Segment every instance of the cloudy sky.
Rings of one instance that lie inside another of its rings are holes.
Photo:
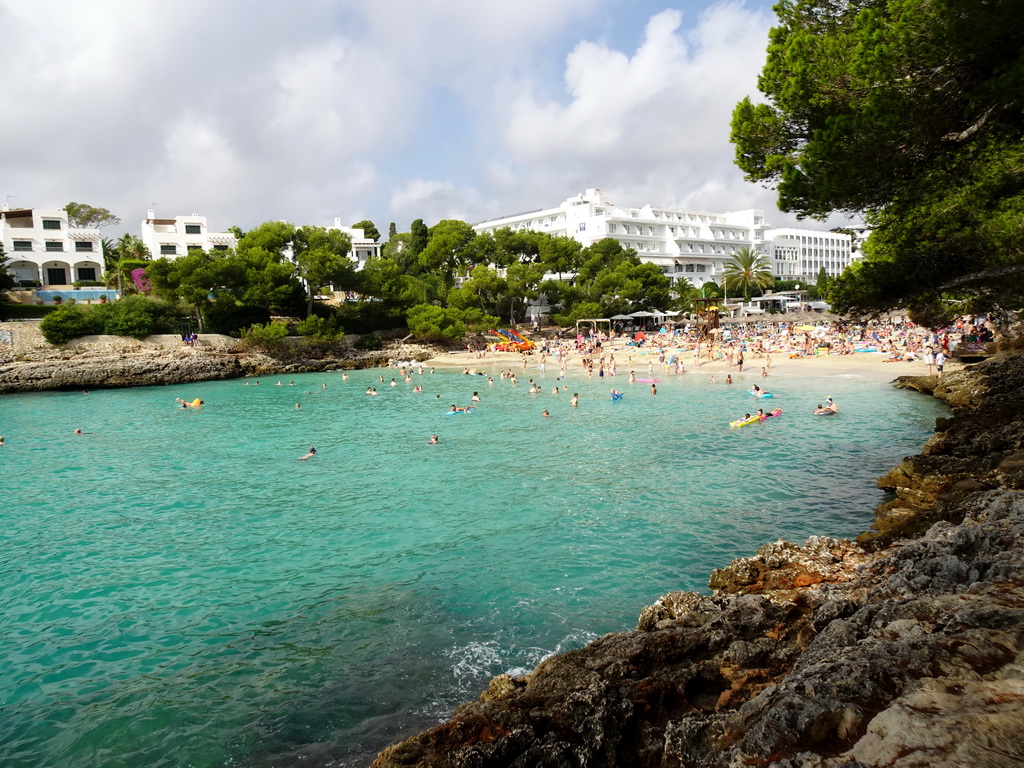
[[[163,217],[194,213],[207,216],[212,229],[249,228],[271,219],[322,225],[370,218],[385,233],[390,221],[405,232],[414,218],[478,220],[556,204],[586,188],[599,187],[619,205],[677,206],[712,211],[764,208],[774,226],[793,225],[794,219],[777,211],[774,193],[741,179],[728,138],[731,109],[744,95],[754,95],[773,15],[770,0],[487,0],[294,0],[269,4],[242,0],[0,0],[0,44],[6,69],[0,94],[0,199],[15,207],[58,208],[72,200],[108,208],[124,221],[117,230],[135,232],[150,207]]]

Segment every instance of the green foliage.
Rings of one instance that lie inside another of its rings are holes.
[[[742,292],[745,301],[749,302],[753,291],[761,292],[774,284],[770,263],[767,257],[747,247],[741,249],[724,264],[723,271],[723,286],[730,290]]]
[[[413,336],[419,339],[448,342],[457,341],[466,335],[466,326],[463,320],[463,314],[460,310],[452,308],[443,308],[428,304],[421,304],[410,308],[407,317],[408,327]]]
[[[422,219],[417,219],[412,222],[410,234],[410,241],[411,257],[416,258],[426,247],[430,238],[429,229],[425,224]]]
[[[287,324],[279,321],[275,321],[262,324],[254,324],[241,332],[241,337],[244,343],[244,347],[248,349],[271,353],[281,349],[283,339],[288,336],[288,329]]]
[[[40,329],[45,339],[50,343],[56,345],[61,345],[72,339],[101,332],[101,329],[92,314],[78,307],[70,305],[65,305],[57,308],[42,319]]]
[[[575,305],[570,313],[562,314],[552,314],[552,321],[558,326],[567,328],[574,326],[578,320],[604,317],[601,306],[595,302],[582,302]]]
[[[120,219],[112,214],[108,209],[95,207],[85,204],[70,202],[64,208],[67,214],[70,227],[78,228],[102,228],[107,226],[120,224]]]
[[[0,302],[0,319],[5,319],[43,318],[57,310],[59,307],[48,305],[29,305],[17,303]]]
[[[353,262],[347,257],[352,245],[349,237],[337,230],[311,226],[299,228],[294,234],[294,258],[298,275],[305,282],[308,294],[307,315],[312,313],[315,295],[325,286],[332,286],[338,290],[348,290],[356,286],[355,268]]]
[[[129,336],[140,339],[155,333],[175,332],[183,314],[172,304],[162,300],[139,295],[126,296],[118,301],[95,306],[91,314],[99,332],[110,335]]]
[[[384,339],[379,331],[372,331],[372,332],[361,335],[354,345],[358,349],[367,351],[372,350],[378,350],[382,348],[384,344]]]
[[[371,220],[363,220],[352,225],[351,229],[361,229],[366,237],[373,240],[375,242],[379,241],[381,236],[379,231]]]
[[[344,337],[344,332],[340,327],[335,317],[325,317],[315,314],[311,314],[304,320],[297,323],[296,330],[299,335],[321,341],[341,341]]]
[[[8,267],[8,257],[5,255],[2,242],[0,242],[0,291],[6,290],[15,287],[17,281],[13,273],[9,272]]]
[[[885,0],[837,3],[832,0],[785,0],[776,6],[780,26],[771,31],[767,62],[758,83],[770,103],[755,105],[747,98],[735,108],[731,127],[737,162],[749,178],[777,187],[781,209],[821,218],[836,210],[863,214],[872,232],[863,266],[839,277],[829,288],[830,300],[839,310],[870,314],[903,304],[942,318],[941,305],[973,306],[975,311],[1019,305],[1024,271],[1024,230],[1018,225],[1024,213],[1024,122],[1020,119],[1024,94],[1024,25],[1017,0]]]

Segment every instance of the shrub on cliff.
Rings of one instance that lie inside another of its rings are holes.
[[[100,305],[94,309],[94,315],[104,334],[133,337],[141,339],[154,333],[163,333],[175,331],[181,318],[181,313],[174,305],[162,300],[133,294],[111,304]]]
[[[50,343],[56,345],[63,344],[72,339],[87,335],[99,333],[102,329],[94,316],[78,307],[69,305],[59,307],[44,318],[40,324],[40,329],[45,339]]]
[[[242,347],[249,350],[272,353],[281,349],[283,340],[288,334],[288,329],[286,323],[275,321],[264,324],[253,324],[247,329],[241,330]]]

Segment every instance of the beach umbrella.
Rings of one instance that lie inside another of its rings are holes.
[[[633,319],[632,316],[624,314],[617,314],[619,315],[614,315],[609,319],[616,320],[629,320]]]

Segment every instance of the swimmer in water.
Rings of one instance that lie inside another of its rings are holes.
[[[307,460],[317,455],[317,451],[315,447],[311,446],[309,451],[306,455],[299,457],[298,461],[299,460]]]
[[[428,442],[428,444],[434,445],[439,443],[439,438],[437,434],[431,436]]]
[[[570,401],[570,405],[573,407],[578,407],[578,393],[573,393],[573,395]]]
[[[542,416],[545,417],[550,417],[550,414],[548,410],[546,409],[545,408],[542,412]]]
[[[471,398],[471,401],[476,402],[480,402],[481,400],[478,394],[478,392],[473,392],[473,394]]]

